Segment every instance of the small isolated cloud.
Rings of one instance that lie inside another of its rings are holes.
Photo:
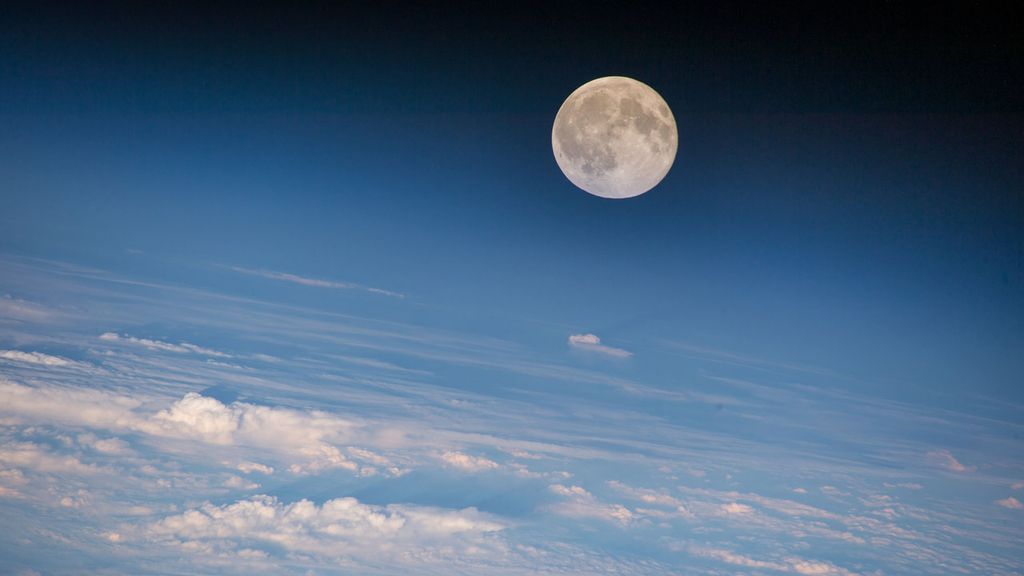
[[[572,348],[585,351],[597,353],[616,358],[627,358],[633,355],[633,353],[622,349],[608,346],[601,343],[601,339],[593,334],[588,333],[584,334],[573,334],[568,337],[568,343]]]
[[[1017,499],[1011,496],[1004,499],[998,500],[995,503],[1000,506],[1009,509],[1020,510],[1024,509],[1024,505]]]
[[[561,496],[570,497],[592,499],[592,495],[586,490],[579,486],[566,486],[559,484],[554,484],[549,487],[550,491]]]
[[[972,466],[966,466],[961,463],[954,457],[950,451],[946,450],[937,450],[926,453],[928,458],[933,464],[952,472],[961,473],[972,472],[975,468]]]
[[[305,277],[293,274],[268,270],[237,267],[231,267],[232,270],[238,273],[313,287],[346,290],[359,290],[381,295],[399,298],[405,298],[404,294],[378,288],[347,282],[327,280]]]
[[[725,513],[731,515],[745,515],[753,513],[753,508],[744,504],[733,502],[732,502],[722,505],[721,510]]]
[[[254,462],[242,461],[235,467],[240,471],[247,474],[255,472],[267,475],[270,475],[274,473],[273,467]]]
[[[1015,490],[1019,490],[1023,488],[1024,488],[1024,482],[1016,482],[1011,485],[1011,489]]]
[[[185,342],[176,344],[162,341],[117,334],[113,332],[105,332],[98,337],[105,342],[117,342],[140,346],[152,351],[161,351],[179,353],[193,353],[208,356],[222,358],[227,358],[232,357],[225,353]]]
[[[450,466],[466,472],[480,472],[497,469],[501,466],[498,463],[484,457],[478,457],[459,452],[449,451],[441,455],[441,460]]]
[[[16,350],[0,350],[0,358],[11,361],[48,366],[67,366],[73,363],[71,361],[55,356],[37,352],[24,352]]]

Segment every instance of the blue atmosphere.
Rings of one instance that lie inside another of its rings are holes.
[[[325,4],[302,9],[15,5],[0,9],[0,574],[720,574],[875,575],[1024,574],[1024,114],[1024,50],[998,22],[964,20],[961,28],[913,14],[886,14],[880,21],[813,14],[767,15],[689,8],[638,23],[601,4],[577,19],[581,5],[442,11],[389,5],[371,13]],[[665,180],[645,194],[621,201],[595,197],[569,183],[552,156],[551,129],[560,105],[579,85],[608,74],[635,77],[661,93],[678,122],[678,154]]]

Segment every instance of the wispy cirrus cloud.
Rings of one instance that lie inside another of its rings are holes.
[[[405,294],[379,288],[348,282],[321,279],[302,276],[290,273],[261,269],[255,269],[233,266],[231,270],[242,274],[307,286],[321,288],[345,290],[356,290],[368,292],[380,295],[398,298],[405,298]]]
[[[605,345],[601,343],[600,337],[590,333],[573,334],[568,337],[568,343],[570,347],[579,350],[596,353],[616,358],[628,358],[634,354],[626,350]]]
[[[192,353],[219,358],[231,358],[229,354],[187,342],[173,343],[157,340],[126,335],[122,335],[114,332],[106,332],[99,336],[100,340],[107,342],[120,343],[126,343],[132,345],[140,346],[152,351],[162,351],[178,353]]]
[[[0,320],[9,319],[25,322],[43,322],[52,319],[55,315],[54,311],[39,304],[13,297],[8,294],[0,296]]]
[[[804,373],[832,377],[841,377],[841,375],[830,369],[811,365],[773,361],[728,350],[723,350],[685,342],[669,341],[661,342],[670,350],[689,357],[715,363],[772,371],[780,371]]]

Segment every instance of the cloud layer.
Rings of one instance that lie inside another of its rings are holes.
[[[224,573],[497,574],[729,574],[739,572],[842,575],[972,573],[1011,575],[1024,570],[1017,526],[1020,478],[1018,407],[974,398],[959,410],[887,399],[833,373],[701,348],[682,349],[630,335],[639,354],[605,345],[595,334],[574,334],[567,342],[577,355],[542,338],[530,342],[254,300],[171,286],[156,286],[78,268],[54,274],[29,267],[5,268],[0,257],[0,289],[21,316],[0,323],[0,572]]]

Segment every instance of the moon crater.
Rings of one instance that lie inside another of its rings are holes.
[[[594,195],[609,198],[628,198],[647,192],[663,179],[673,164],[677,148],[677,132],[675,120],[667,104],[652,88],[638,81],[624,77],[605,77],[588,82],[573,92],[563,103],[556,116],[552,132],[552,148],[559,167],[574,185]]]

